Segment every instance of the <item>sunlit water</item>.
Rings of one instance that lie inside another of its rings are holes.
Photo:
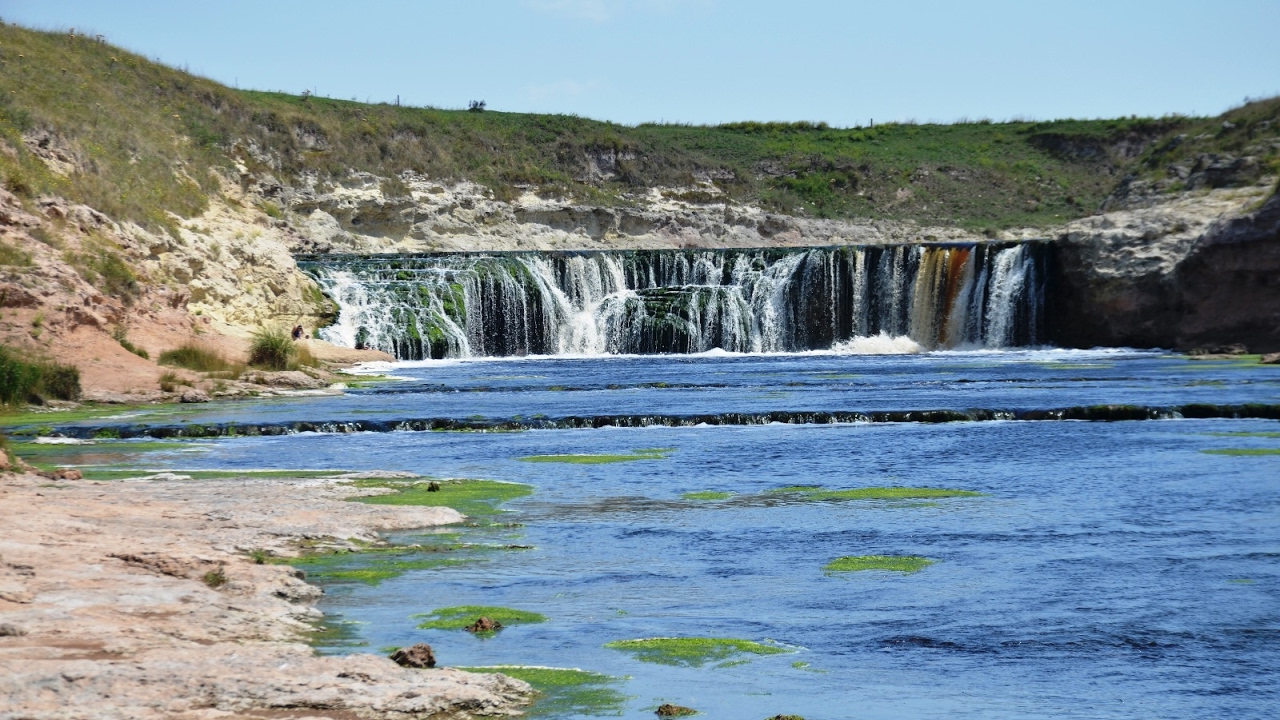
[[[442,477],[488,478],[531,483],[535,494],[508,504],[500,541],[532,545],[532,550],[491,554],[479,563],[408,573],[377,585],[330,585],[322,608],[350,625],[369,650],[428,641],[445,665],[529,664],[581,668],[624,677],[625,717],[651,717],[656,704],[674,701],[722,718],[764,718],[783,712],[814,718],[980,717],[985,718],[1266,718],[1280,706],[1280,454],[1216,455],[1207,450],[1280,450],[1275,420],[1171,420],[1139,422],[992,422],[548,430],[508,433],[397,432],[236,438],[211,442],[209,452],[156,455],[149,466],[189,467],[395,469]],[[339,398],[300,398],[200,409],[184,419],[202,422],[359,417],[493,417],[791,410],[892,410],[926,408],[1037,408],[1104,403],[1280,403],[1280,369],[1140,353],[1039,351],[883,357],[811,356],[560,359],[405,364],[390,368],[405,379]],[[727,667],[682,668],[643,663],[602,645],[615,640],[658,636],[731,637],[782,643],[794,651]],[[492,638],[416,628],[413,614],[463,604],[507,606],[544,613],[547,623],[511,627]],[[977,490],[984,495],[931,501],[801,502],[764,494],[794,484],[844,488],[897,485]],[[937,561],[918,573],[823,573],[823,564],[844,555],[920,555]],[[533,454],[618,453],[653,447],[673,448],[668,458],[602,465],[533,464],[518,459]],[[729,502],[688,501],[681,494],[704,489],[735,493]]]

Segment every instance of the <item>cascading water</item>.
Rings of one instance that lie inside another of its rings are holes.
[[[908,338],[924,348],[1021,346],[1040,343],[1046,253],[1041,243],[803,249],[474,254],[393,257],[315,256],[300,263],[341,307],[338,322],[320,333],[335,344],[383,349],[401,359],[525,355],[689,353],[720,349],[735,352],[780,352],[825,349],[869,337]]]

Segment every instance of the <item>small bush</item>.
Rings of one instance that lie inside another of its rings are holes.
[[[218,350],[191,343],[162,352],[158,359],[159,364],[180,367],[199,372],[221,372],[231,370],[233,366]]]
[[[129,301],[133,299],[137,292],[138,286],[137,278],[119,253],[107,247],[105,243],[86,243],[81,253],[66,253],[64,259],[78,271],[84,279],[106,294]]]
[[[283,219],[283,212],[279,205],[273,202],[268,201],[262,203],[259,207],[265,214],[274,219]]]
[[[306,346],[295,346],[296,354],[293,366],[319,367],[320,363]]]
[[[128,340],[125,328],[121,326],[113,330],[113,337],[123,348],[136,355],[144,359],[150,359],[149,354],[145,349],[136,346]]]
[[[162,391],[167,392],[173,392],[178,386],[189,385],[190,383],[177,374],[171,371],[167,371],[160,376],[159,381],[159,386]]]
[[[39,390],[42,395],[59,400],[78,400],[81,394],[80,374],[77,367],[50,362],[41,365],[41,380],[39,384]]]
[[[228,580],[222,567],[204,573],[202,578],[205,584],[211,588],[215,589],[225,585]]]
[[[270,551],[263,549],[255,549],[250,551],[249,555],[252,561],[256,564],[265,564],[271,557]]]
[[[249,353],[249,364],[263,369],[280,371],[289,369],[295,358],[297,350],[292,340],[286,332],[278,328],[265,328],[254,334]]]
[[[26,267],[32,265],[32,258],[31,254],[19,248],[4,242],[0,242],[0,265],[22,267]]]
[[[29,402],[42,403],[44,399],[75,400],[81,395],[79,371],[75,367],[56,363],[25,360],[19,357],[13,350],[0,346],[0,405],[11,407],[18,406]]]

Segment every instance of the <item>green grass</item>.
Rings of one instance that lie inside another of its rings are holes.
[[[74,400],[79,398],[81,392],[79,372],[75,367],[47,360],[26,357],[18,351],[4,346],[0,346],[0,413],[19,410],[29,402],[42,402],[47,399]]]
[[[534,717],[543,716],[565,717],[574,716],[620,716],[629,698],[614,687],[627,679],[577,669],[508,665],[481,667],[464,667],[456,668],[469,672],[486,673],[490,672],[501,673],[528,683],[540,693],[539,698],[527,714]]]
[[[725,491],[715,491],[705,490],[699,491],[687,492],[681,495],[682,499],[700,501],[713,501],[726,500],[734,496],[734,493]]]
[[[489,480],[455,479],[437,481],[441,490],[432,492],[428,489],[431,481],[358,480],[351,483],[357,487],[383,487],[397,490],[392,494],[353,498],[351,500],[372,504],[450,507],[470,517],[490,516],[502,512],[499,507],[502,503],[529,495],[534,491],[530,485]]]
[[[199,372],[221,372],[233,369],[234,365],[215,349],[192,343],[188,343],[177,348],[167,350],[161,353],[158,360],[158,364],[180,367]]]
[[[871,555],[869,556],[845,556],[833,560],[824,566],[824,571],[831,572],[888,571],[908,574],[918,572],[934,562],[927,558],[916,556],[891,556]]]
[[[590,465],[666,459],[673,450],[668,448],[636,449],[629,454],[568,454],[536,455],[526,456],[518,458],[521,462],[540,463],[557,463]]]
[[[686,667],[700,667],[711,662],[734,661],[750,655],[772,655],[793,652],[786,648],[742,639],[690,637],[686,638],[654,638],[614,641],[603,646],[629,653],[638,660],[645,662]]]
[[[297,355],[297,348],[288,333],[279,328],[264,328],[254,333],[249,350],[249,364],[255,367],[275,371],[289,370]]]
[[[0,241],[0,266],[23,267],[28,267],[32,265],[32,257],[30,253],[6,242]]]
[[[545,622],[546,617],[538,613],[509,608],[492,606],[467,606],[443,607],[430,612],[412,616],[426,618],[416,626],[421,629],[461,630],[473,624],[481,615],[490,618],[505,626]]]
[[[983,229],[1054,224],[1094,212],[1122,176],[1163,177],[1169,164],[1207,153],[1258,151],[1257,173],[1280,171],[1272,140],[1280,135],[1280,100],[1255,101],[1215,118],[1132,118],[1035,122],[891,123],[875,127],[833,128],[821,123],[734,123],[716,126],[646,124],[634,127],[570,116],[411,107],[235,89],[158,64],[120,48],[59,32],[40,32],[9,25],[1,28],[0,135],[15,152],[0,155],[0,175],[8,189],[26,198],[52,192],[95,207],[118,220],[133,220],[152,228],[173,227],[169,212],[188,218],[198,215],[221,190],[212,170],[231,176],[238,160],[252,173],[271,172],[288,184],[310,171],[323,183],[341,181],[353,169],[388,177],[387,191],[401,193],[394,176],[407,169],[440,179],[470,179],[489,187],[497,199],[512,199],[523,187],[594,203],[626,205],[640,188],[685,187],[673,196],[697,204],[725,198],[813,216],[905,219]],[[52,127],[84,169],[66,176],[53,173],[24,145],[22,132]],[[581,181],[587,157],[604,152],[622,155],[611,177],[598,184]],[[688,190],[708,170],[716,176],[711,190]],[[252,145],[273,158],[272,165],[244,149]],[[289,217],[289,208],[263,206],[263,212]],[[1132,147],[1147,148],[1135,159],[1125,152]]]
[[[1271,456],[1280,455],[1280,448],[1225,448],[1223,449],[1207,449],[1201,450],[1202,453],[1215,455],[1238,456]]]
[[[888,487],[876,487],[835,490],[830,490],[813,486],[791,486],[770,491],[770,494],[787,495],[814,501],[843,500],[902,500],[981,496],[982,493],[973,491],[935,488]]]
[[[465,558],[447,557],[432,551],[415,548],[373,548],[355,552],[342,552],[307,555],[299,558],[284,558],[277,562],[304,569],[309,581],[325,584],[364,584],[374,586],[410,571],[437,569],[461,565],[469,561]]]

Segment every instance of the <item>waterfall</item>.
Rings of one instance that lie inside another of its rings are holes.
[[[300,259],[300,264],[341,307],[337,323],[320,331],[323,338],[335,344],[383,349],[402,359],[484,356],[691,353],[720,349],[735,352],[786,352],[846,347],[851,340],[881,337],[902,338],[905,345],[932,348],[1023,346],[1040,342],[1046,253],[1041,243],[741,250],[449,254],[426,256],[318,256]]]

